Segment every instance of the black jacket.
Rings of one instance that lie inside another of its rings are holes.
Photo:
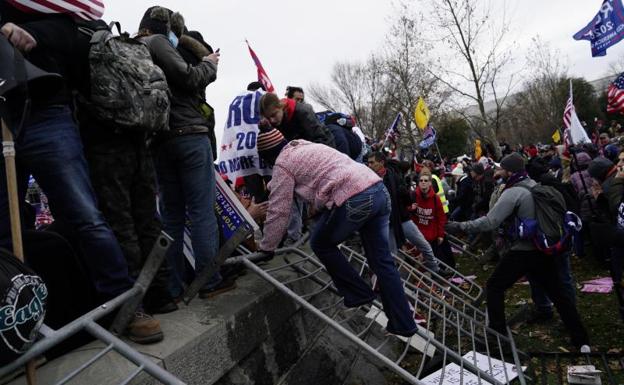
[[[460,207],[462,211],[466,211],[471,209],[474,200],[473,179],[469,176],[465,176],[460,179],[457,184],[457,191],[456,198],[454,202],[456,207]]]
[[[70,103],[71,97],[70,89],[75,82],[75,62],[74,58],[77,29],[73,20],[66,15],[54,14],[38,14],[24,13],[4,1],[0,1],[0,26],[10,22],[15,24],[27,31],[37,41],[37,46],[24,56],[33,64],[46,71],[60,74],[64,80],[64,87],[55,94],[37,102],[42,106],[51,105],[65,105]]]
[[[213,48],[204,41],[200,34],[195,37],[185,34],[179,39],[179,43],[177,49],[184,60],[189,64],[193,66],[201,64],[201,57],[213,53]],[[214,131],[215,121],[214,109],[206,101],[205,88],[201,88],[198,95],[204,105],[206,123],[209,130],[208,133],[210,141],[214,160],[216,160],[218,155],[217,150],[216,136]]]
[[[202,90],[216,79],[217,66],[211,62],[203,61],[194,66],[187,63],[164,35],[154,34],[140,39],[147,44],[155,64],[164,71],[171,94],[170,122],[170,130],[196,128],[195,132],[209,132],[210,121],[201,113],[201,105],[204,101],[201,95]]]
[[[398,247],[400,247],[405,243],[406,239],[402,229],[402,223],[406,221],[410,220],[410,214],[408,210],[410,203],[410,193],[397,162],[392,160],[386,162],[386,174],[384,175],[383,182],[390,196],[391,204],[390,225]]]
[[[325,144],[335,149],[335,141],[333,135],[328,128],[319,121],[310,105],[303,103],[297,103],[292,117],[288,122],[286,116],[278,128],[287,140],[302,139],[315,143]]]

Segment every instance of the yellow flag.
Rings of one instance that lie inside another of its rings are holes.
[[[561,141],[561,138],[559,130],[557,129],[552,135],[553,142],[557,144],[558,143]]]
[[[481,158],[482,154],[481,141],[478,139],[476,139],[475,142],[475,159],[478,160]]]
[[[428,123],[430,117],[430,113],[428,108],[423,98],[419,97],[414,113],[414,119],[418,128],[421,130],[424,130]]]

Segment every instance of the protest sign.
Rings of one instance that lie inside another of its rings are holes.
[[[265,163],[259,158],[256,143],[259,131],[258,124],[260,120],[259,102],[264,92],[259,91],[246,91],[235,98],[229,106],[228,115],[221,142],[217,166],[220,173],[227,175],[232,182],[236,182],[236,178],[255,174],[271,175],[272,171],[271,167]]]
[[[225,240],[229,239],[236,231],[239,227],[246,223],[250,225],[254,232],[260,228],[242,205],[232,190],[227,185],[220,175],[215,171],[216,186],[215,209],[218,223]],[[183,254],[194,269],[195,266],[195,260],[192,249],[191,234],[189,227],[189,221],[187,215],[187,225],[185,226],[183,244]],[[218,237],[218,233],[211,236]]]

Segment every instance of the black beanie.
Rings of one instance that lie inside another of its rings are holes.
[[[514,152],[514,153],[508,155],[503,158],[500,163],[501,168],[507,171],[514,173],[520,172],[525,170],[525,162],[523,157],[519,153]]]
[[[141,21],[139,26],[139,30],[143,29],[147,29],[153,34],[161,34],[167,36],[170,29],[170,16],[171,12],[166,8],[158,6],[154,6],[147,9]]]
[[[591,161],[587,170],[590,176],[600,182],[604,182],[610,170],[613,168],[614,164],[612,161],[602,156],[599,156]]]

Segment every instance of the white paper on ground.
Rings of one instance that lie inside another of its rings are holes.
[[[488,359],[486,355],[472,351],[467,353],[463,356],[466,360],[502,383],[510,382],[518,376],[515,365],[507,363],[497,359],[492,358]],[[460,366],[454,363],[450,363],[443,368],[433,373],[421,380],[425,385],[439,385],[444,370],[444,378],[441,384],[481,385],[492,385],[491,383],[482,379],[479,382],[479,377],[466,369],[462,370]],[[523,371],[527,368],[523,366]],[[507,376],[505,374],[506,370]]]

